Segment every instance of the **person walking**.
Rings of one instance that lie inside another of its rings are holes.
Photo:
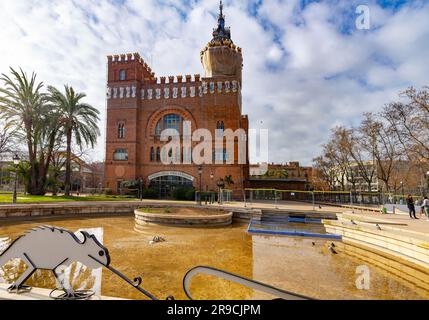
[[[425,213],[424,201],[424,197],[421,201],[419,201],[418,205],[416,201],[416,206],[419,206],[420,208],[420,218],[422,218],[422,217]]]
[[[409,210],[410,218],[413,219],[419,219],[416,216],[415,204],[412,196],[410,195],[409,194],[406,200],[407,205]]]
[[[429,198],[426,196],[424,199],[422,207],[423,207],[424,211],[425,214],[428,221],[429,221]]]

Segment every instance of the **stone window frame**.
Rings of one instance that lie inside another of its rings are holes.
[[[123,148],[116,148],[114,151],[113,156],[113,160],[116,161],[128,161],[129,159],[129,154],[127,149]],[[119,155],[125,155],[122,157],[116,157]]]

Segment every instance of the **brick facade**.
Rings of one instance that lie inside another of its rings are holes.
[[[206,74],[204,78],[199,75],[173,76],[157,78],[151,69],[138,53],[112,56],[108,56],[106,161],[105,172],[105,187],[116,193],[120,182],[142,179],[147,187],[151,184],[151,178],[170,175],[184,177],[191,181],[198,191],[201,183],[203,191],[217,190],[217,182],[230,174],[235,184],[231,187],[238,196],[249,174],[248,153],[246,149],[246,164],[239,164],[237,145],[233,165],[202,164],[203,172],[201,182],[199,176],[198,165],[190,164],[164,165],[160,160],[158,148],[162,149],[165,143],[160,141],[159,129],[164,129],[176,119],[181,123],[189,120],[192,124],[192,131],[202,128],[207,129],[213,134],[213,153],[214,151],[215,131],[221,123],[225,129],[243,129],[247,134],[249,124],[248,117],[242,114],[241,80],[242,58],[241,49],[235,46],[230,38],[229,29],[224,28],[224,15],[220,13],[218,27],[213,34],[213,40],[201,51],[201,58]],[[188,159],[189,148],[180,148],[181,158]],[[198,143],[193,142],[191,147],[195,147]]]

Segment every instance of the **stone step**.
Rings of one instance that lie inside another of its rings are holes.
[[[373,226],[369,226],[359,221],[352,223],[343,220],[335,221],[326,221],[325,219],[324,224],[327,232],[343,236],[345,242],[355,243],[366,247],[369,251],[374,250],[380,251],[390,255],[396,256],[400,258],[421,266],[429,271],[429,241],[415,236],[411,234],[393,230],[384,230],[384,225],[381,230]]]

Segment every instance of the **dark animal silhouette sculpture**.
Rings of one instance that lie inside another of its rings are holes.
[[[82,242],[74,233],[60,228],[47,226],[43,226],[32,229],[24,235],[13,242],[0,256],[0,267],[4,265],[11,260],[18,258],[24,261],[28,267],[19,279],[9,288],[9,292],[20,293],[28,291],[32,289],[24,284],[33,274],[37,270],[52,270],[58,282],[60,274],[58,270],[60,266],[68,267],[75,262],[79,262],[92,269],[103,267],[108,267],[110,263],[110,258],[108,250],[97,240],[95,236],[83,231],[81,232],[84,237]],[[66,292],[67,296],[74,296],[73,289],[63,288]]]

